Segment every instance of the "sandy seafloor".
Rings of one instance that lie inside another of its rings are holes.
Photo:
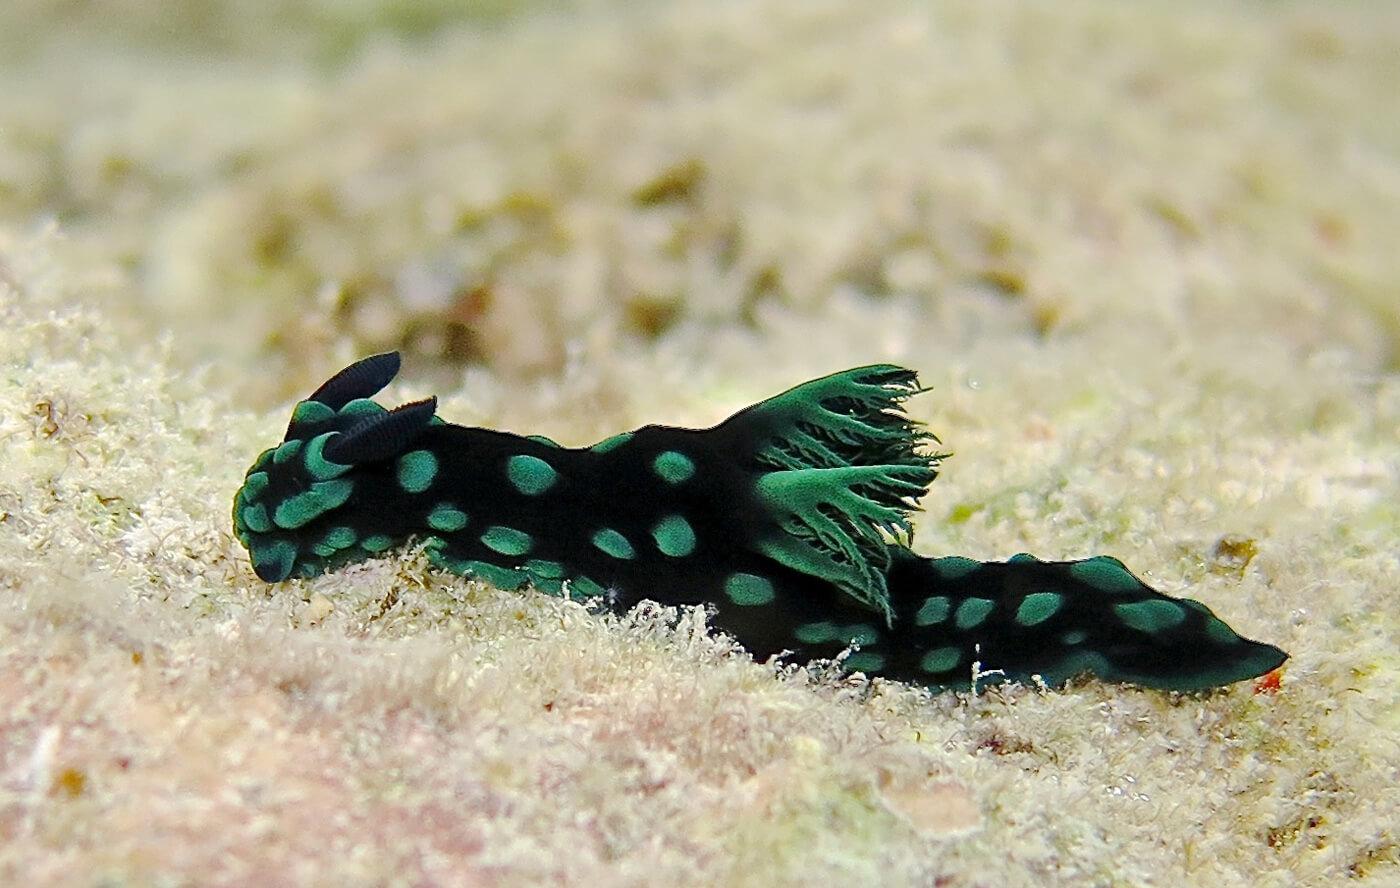
[[[1393,4],[874,2],[423,4],[19,0],[0,13],[0,883],[16,885],[1400,885],[1400,112],[1400,8]],[[1118,556],[1161,590],[1201,598],[1239,630],[1292,652],[1276,694],[1246,684],[1185,696],[1096,683],[944,695],[756,664],[704,630],[698,613],[605,619],[545,595],[504,592],[434,571],[411,550],[313,581],[262,585],[230,532],[229,501],[253,455],[279,438],[291,403],[352,357],[402,347],[408,367],[385,401],[440,394],[445,417],[585,443],[648,422],[701,425],[809,376],[884,359],[917,368],[932,390],[910,404],[953,452],[918,518],[915,548],[928,554]]]

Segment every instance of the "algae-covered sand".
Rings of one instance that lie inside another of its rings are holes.
[[[0,876],[4,884],[725,885],[1390,885],[1400,880],[1400,249],[1400,10],[1387,4],[827,3],[301,3],[208,0],[179,6],[27,0],[0,10]],[[1213,694],[1175,695],[1095,683],[932,697],[910,687],[756,664],[685,612],[606,619],[545,595],[507,593],[437,572],[409,550],[306,583],[260,584],[230,531],[229,504],[248,462],[281,435],[291,403],[352,357],[401,347],[408,368],[386,400],[440,394],[445,417],[583,443],[648,421],[701,426],[808,376],[883,359],[917,368],[932,391],[909,404],[953,452],[917,520],[917,550],[980,557],[1117,555],[1159,589],[1200,598],[1242,632],[1291,651],[1276,693],[1247,682]]]

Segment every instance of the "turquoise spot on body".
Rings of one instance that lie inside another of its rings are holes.
[[[416,450],[401,456],[397,463],[397,479],[401,488],[408,493],[421,493],[431,486],[438,472],[438,460],[434,454],[426,450]]]
[[[1208,638],[1218,645],[1227,646],[1239,643],[1240,638],[1226,623],[1213,615],[1206,617],[1205,624],[1205,631]]]
[[[388,413],[387,409],[370,399],[366,398],[358,398],[350,401],[338,410],[340,416],[360,416],[365,417],[382,415]]]
[[[950,580],[960,579],[981,567],[981,561],[961,556],[949,556],[931,560],[932,566],[942,578]]]
[[[533,559],[526,562],[524,566],[529,573],[536,577],[555,579],[562,578],[566,572],[563,565],[556,561],[537,559]]]
[[[742,606],[759,606],[771,603],[777,597],[772,583],[766,579],[749,573],[737,572],[727,578],[725,584],[725,594],[734,604]]]
[[[929,673],[942,673],[957,667],[961,659],[961,651],[958,647],[946,646],[928,651],[920,660],[920,670]]]
[[[1075,629],[1064,633],[1061,638],[1062,643],[1068,646],[1076,645],[1085,641],[1088,637],[1088,632],[1081,629]]]
[[[264,469],[275,454],[276,448],[268,448],[261,452],[255,460],[251,470],[255,471]]]
[[[526,436],[526,439],[552,448],[558,449],[562,446],[555,441],[547,436],[536,434]]]
[[[820,621],[799,625],[794,631],[794,637],[800,642],[807,644],[818,644],[836,640],[839,636],[839,628],[831,621]]]
[[[475,560],[456,561],[451,568],[454,572],[472,579],[478,580],[504,590],[517,590],[528,582],[528,577],[511,568]]]
[[[692,527],[684,517],[677,515],[671,515],[661,520],[652,530],[652,534],[658,548],[663,554],[673,557],[681,557],[691,555],[696,548],[697,540]]]
[[[1184,608],[1174,602],[1163,600],[1147,600],[1139,602],[1119,604],[1114,606],[1114,612],[1126,625],[1144,632],[1155,633],[1171,629],[1183,622],[1186,615]]]
[[[575,600],[597,598],[606,595],[607,590],[600,584],[585,576],[577,576],[566,581],[566,586],[570,599]]]
[[[292,416],[293,424],[320,422],[332,418],[336,413],[328,405],[312,400],[307,400],[298,403],[294,409]]]
[[[842,663],[842,667],[847,671],[852,672],[858,671],[868,673],[875,672],[884,668],[887,659],[881,654],[873,652],[856,652],[847,657]]]
[[[937,624],[946,620],[951,610],[951,600],[945,596],[934,596],[927,598],[915,617],[915,625],[923,627]]]
[[[1063,596],[1053,592],[1037,592],[1026,596],[1022,601],[1015,615],[1016,622],[1024,626],[1034,626],[1047,620],[1057,613],[1063,604]]]
[[[272,523],[269,518],[265,505],[259,503],[249,506],[245,506],[240,513],[240,517],[245,525],[252,531],[260,533],[266,533],[272,531]]]
[[[322,544],[337,550],[347,548],[353,545],[357,538],[356,532],[349,527],[341,526],[328,530],[322,539]]]
[[[611,557],[624,560],[635,558],[635,551],[632,545],[625,536],[616,530],[609,528],[603,528],[594,533],[591,540],[593,545],[598,549]]]
[[[991,612],[995,605],[994,601],[985,598],[971,597],[960,603],[955,613],[954,622],[958,629],[963,630],[973,628],[982,623]]]
[[[1143,586],[1126,568],[1120,561],[1109,556],[1097,556],[1090,559],[1074,563],[1068,568],[1071,576],[1105,592],[1126,592],[1140,590]]]
[[[252,548],[251,554],[255,567],[260,568],[260,573],[266,573],[274,577],[273,582],[280,581],[290,575],[297,553],[297,547],[289,541],[279,540]]]
[[[276,448],[273,454],[272,459],[275,464],[283,464],[295,456],[301,449],[303,445],[303,441],[299,439],[294,439],[285,442]]]
[[[323,450],[328,440],[339,432],[327,432],[315,437],[307,444],[303,459],[306,470],[316,480],[329,480],[340,476],[349,471],[350,466],[336,463],[326,459],[323,455]]]
[[[259,471],[247,476],[241,490],[242,495],[246,501],[251,501],[256,499],[268,485],[269,477],[267,473]]]
[[[344,504],[354,490],[354,482],[348,478],[314,483],[306,492],[289,497],[276,507],[272,518],[276,525],[285,529],[295,529],[303,526],[323,514]]]
[[[676,451],[668,450],[657,455],[653,461],[653,469],[660,478],[669,484],[676,485],[683,483],[691,478],[695,472],[695,464],[690,458]]]
[[[633,437],[635,433],[629,431],[614,435],[595,444],[590,447],[590,451],[600,454],[605,454],[629,442]]]
[[[794,631],[794,636],[798,641],[808,644],[816,644],[828,642],[837,642],[864,646],[874,644],[880,640],[879,629],[869,624],[851,624],[843,626],[831,621],[821,621],[798,625]]]
[[[427,518],[428,525],[433,529],[446,532],[451,532],[460,530],[468,524],[468,516],[460,510],[447,503],[439,503],[429,514]]]
[[[384,535],[372,535],[366,537],[359,542],[359,546],[367,552],[376,553],[384,551],[393,546],[394,542],[391,537]]]
[[[529,455],[517,455],[509,458],[507,465],[507,476],[512,485],[521,493],[528,496],[539,495],[550,489],[556,482],[558,478],[557,472],[545,460]]]
[[[530,551],[533,545],[532,537],[528,533],[512,528],[497,525],[493,525],[482,534],[481,541],[483,545],[501,554],[513,556],[522,555]]]
[[[843,633],[843,639],[850,643],[864,646],[876,643],[879,639],[879,632],[875,627],[867,624],[854,624],[846,627]]]

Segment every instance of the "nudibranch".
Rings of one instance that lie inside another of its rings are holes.
[[[295,407],[282,443],[257,456],[234,500],[233,521],[258,577],[268,582],[311,577],[419,538],[435,566],[508,590],[532,587],[623,613],[647,598],[665,605],[705,605],[715,625],[757,657],[836,658],[844,669],[939,689],[1036,678],[1055,686],[1079,674],[1174,691],[1219,686],[1269,673],[1287,658],[1282,649],[1241,637],[1199,601],[1159,594],[1109,555],[1058,563],[1020,554],[1002,562],[916,555],[909,547],[911,515],[946,455],[926,449],[936,439],[906,415],[902,402],[921,390],[914,372],[888,364],[860,367],[807,382],[701,430],[650,425],[577,449],[542,438],[443,422],[434,397],[388,410],[371,400],[399,372],[400,356],[389,352],[347,366]]]

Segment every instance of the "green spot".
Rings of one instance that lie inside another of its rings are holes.
[[[549,447],[559,449],[560,445],[555,441],[543,435],[526,435],[526,439]]]
[[[1103,679],[1112,680],[1115,671],[1112,665],[1104,655],[1098,652],[1081,649],[1070,654],[1053,667],[1042,672],[1042,680],[1053,686],[1061,684],[1078,675],[1088,673]]]
[[[480,561],[454,558],[447,554],[448,544],[443,538],[434,537],[429,539],[424,548],[431,563],[456,574],[472,579],[476,579],[507,590],[520,589],[529,580],[524,574],[509,568]]]
[[[1143,632],[1154,633],[1171,629],[1184,621],[1186,615],[1184,609],[1175,602],[1157,599],[1114,605],[1115,614],[1127,625]]]
[[[317,482],[312,484],[309,494],[315,497],[325,511],[337,508],[347,501],[354,489],[354,482],[350,479],[338,479],[336,480]]]
[[[1088,632],[1081,629],[1076,629],[1064,633],[1061,637],[1061,641],[1068,646],[1079,644],[1086,640],[1088,636]]]
[[[601,454],[609,452],[627,443],[634,436],[634,432],[624,432],[612,436],[591,446],[589,449],[593,452]]]
[[[558,578],[549,578],[526,572],[528,582],[541,592],[556,597],[562,597],[565,580]]]
[[[1008,558],[1008,563],[1038,563],[1039,559],[1028,553],[1018,553]]]
[[[341,526],[329,529],[322,539],[322,544],[337,550],[348,548],[356,542],[357,534],[349,527]]]
[[[276,453],[276,448],[268,448],[260,453],[253,463],[253,470],[263,469]]]
[[[697,542],[694,531],[686,519],[678,515],[672,515],[663,519],[653,528],[652,533],[658,548],[663,554],[673,557],[683,557],[693,553]]]
[[[285,579],[291,572],[297,552],[296,545],[282,539],[253,549],[251,553],[254,564],[263,573],[269,573],[275,578],[270,581],[275,582]]]
[[[959,663],[961,659],[961,650],[956,647],[948,646],[934,649],[926,653],[920,660],[920,670],[929,673],[941,673],[954,669]]]
[[[388,412],[385,408],[368,398],[361,398],[350,401],[339,410],[339,415],[348,417],[359,416],[375,416],[384,414]]]
[[[618,559],[631,559],[635,557],[635,551],[626,537],[616,530],[609,528],[603,528],[594,533],[592,537],[592,542],[594,546],[606,554]]]
[[[695,464],[690,458],[676,451],[665,451],[655,457],[653,461],[653,469],[658,476],[669,484],[680,484],[692,477],[695,471]]]
[[[522,573],[507,567],[474,560],[456,561],[452,570],[458,574],[487,583],[498,588],[509,590],[519,589],[528,582],[528,578]]]
[[[950,556],[933,559],[932,564],[934,568],[941,577],[948,580],[955,580],[963,577],[976,570],[981,566],[981,562],[963,556]]]
[[[304,456],[304,464],[308,473],[316,480],[329,480],[340,476],[349,471],[349,466],[333,462],[325,459],[322,452],[329,439],[340,433],[336,432],[328,432],[317,436],[308,443]]]
[[[427,523],[432,529],[448,532],[458,531],[465,527],[468,521],[468,515],[446,503],[439,503],[428,516]]]
[[[1208,638],[1217,645],[1228,646],[1238,644],[1241,638],[1223,621],[1213,615],[1205,619],[1205,631]]]
[[[359,542],[359,546],[366,551],[376,553],[386,550],[392,546],[394,542],[392,538],[384,535],[371,535],[363,539]]]
[[[852,654],[842,662],[843,668],[849,672],[860,672],[871,673],[883,669],[886,659],[882,654],[871,652],[858,652]]]
[[[294,409],[292,416],[292,424],[320,422],[333,417],[335,413],[328,405],[312,400],[306,400],[298,403]]]
[[[606,589],[596,582],[585,576],[572,577],[567,581],[570,598],[574,600],[603,597],[606,593]]]
[[[241,511],[240,516],[245,525],[252,531],[260,533],[266,533],[272,531],[272,524],[269,518],[264,504],[257,504],[245,507]]]
[[[303,441],[299,439],[294,439],[285,442],[275,449],[272,459],[275,464],[284,464],[298,453],[303,445]]]
[[[421,493],[431,486],[438,470],[438,461],[435,455],[426,450],[416,450],[401,456],[397,463],[397,477],[400,487],[408,493]]]
[[[873,626],[866,624],[856,624],[845,627],[842,637],[850,643],[866,646],[876,643],[880,637],[878,630]]]
[[[259,471],[248,475],[242,487],[241,493],[246,501],[251,501],[256,499],[268,485],[269,477],[267,473]]]
[[[794,637],[800,642],[807,644],[816,644],[833,641],[839,638],[839,629],[835,624],[829,621],[822,621],[798,625],[794,631]]]
[[[526,562],[524,566],[527,571],[536,577],[553,579],[562,578],[565,572],[563,565],[555,561],[534,559]]]
[[[310,491],[287,498],[276,507],[273,518],[277,526],[286,529],[296,529],[310,522],[323,513],[324,509],[317,498]]]
[[[353,492],[354,484],[349,478],[313,483],[310,489],[302,493],[289,497],[277,506],[273,514],[273,519],[277,526],[287,529],[295,529],[303,526],[326,512],[343,505]]]
[[[958,629],[964,630],[975,627],[985,620],[994,607],[994,601],[985,598],[971,597],[960,603],[955,613],[954,622]]]
[[[335,548],[328,546],[323,543],[317,543],[312,546],[312,552],[316,555],[324,558],[333,555],[337,551]],[[302,573],[306,576],[306,567],[310,565],[303,565]]]
[[[1135,591],[1142,588],[1141,584],[1126,568],[1120,561],[1109,556],[1095,556],[1097,557],[1073,563],[1069,569],[1071,576],[1105,592],[1122,592]]]
[[[1038,592],[1026,596],[1022,601],[1015,615],[1016,622],[1024,626],[1033,626],[1043,622],[1053,616],[1063,606],[1063,596],[1053,592]]]
[[[946,620],[951,609],[951,603],[949,598],[944,596],[935,596],[926,599],[923,605],[915,616],[915,625],[920,626],[926,626],[938,624]]]
[[[481,535],[481,542],[487,547],[501,554],[514,556],[525,554],[531,549],[533,542],[529,534],[516,529],[497,525],[492,525]]]
[[[509,458],[507,465],[507,476],[511,483],[520,493],[530,496],[538,495],[546,491],[556,483],[558,476],[556,471],[545,461],[537,457],[526,455],[516,455]]]
[[[769,604],[775,599],[775,591],[771,582],[764,578],[749,573],[737,572],[728,577],[725,583],[725,593],[734,604],[742,606],[757,606]]]

